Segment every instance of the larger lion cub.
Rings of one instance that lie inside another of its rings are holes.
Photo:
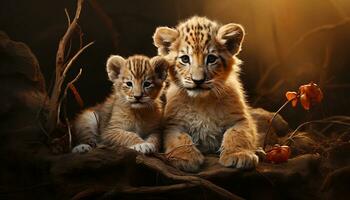
[[[215,153],[220,151],[220,157],[219,161],[222,165],[240,168],[251,168],[256,166],[259,158],[255,155],[256,141],[256,127],[249,113],[238,74],[240,61],[236,57],[240,50],[242,41],[244,37],[244,30],[242,26],[232,23],[222,25],[202,17],[192,17],[175,28],[161,27],[157,28],[153,37],[155,45],[158,49],[159,54],[172,63],[169,72],[171,83],[166,95],[167,101],[165,112],[164,148],[166,153],[171,153],[171,163],[181,169],[188,171],[198,171],[204,159],[202,153]]]

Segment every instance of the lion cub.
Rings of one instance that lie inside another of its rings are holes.
[[[170,154],[172,164],[181,169],[188,171],[198,171],[204,160],[203,153],[212,153],[221,152],[219,161],[223,166],[241,168],[254,168],[258,162],[258,158],[255,153],[257,139],[256,126],[249,112],[239,77],[239,59],[236,57],[240,50],[244,35],[244,28],[238,24],[231,23],[222,25],[203,17],[193,17],[181,23],[176,28],[158,27],[154,35],[154,43],[160,55],[172,62],[169,71],[171,84],[166,94],[167,102],[164,113],[165,122],[164,139],[164,146],[165,152]]]
[[[98,143],[114,146],[124,146],[143,153],[149,153],[157,151],[160,145],[160,126],[162,115],[161,103],[159,99],[167,73],[168,63],[160,57],[149,58],[145,56],[136,55],[125,59],[117,54],[109,58],[107,62],[107,71],[109,79],[113,82],[113,91],[106,101],[96,106],[86,110],[76,118],[74,125],[75,133],[75,137],[79,145],[73,148],[72,153],[85,152],[90,150]]]

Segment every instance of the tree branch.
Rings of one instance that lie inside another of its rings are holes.
[[[237,200],[241,200],[242,198],[230,192],[223,188],[216,185],[209,181],[199,177],[188,175],[178,175],[167,170],[168,168],[162,161],[156,158],[143,156],[144,155],[140,155],[136,157],[136,162],[142,164],[143,164],[156,171],[161,173],[162,174],[166,177],[177,181],[183,181],[198,185],[208,189],[226,199]]]
[[[84,0],[77,0],[77,6],[74,18],[72,22],[67,12],[65,9],[65,13],[67,17],[68,22],[68,26],[67,30],[61,39],[59,43],[58,48],[56,55],[55,81],[53,88],[50,95],[49,106],[49,111],[46,126],[48,133],[51,133],[56,127],[59,121],[60,111],[59,107],[60,107],[62,92],[62,86],[65,80],[66,75],[71,66],[82,52],[91,45],[94,43],[92,42],[79,49],[79,51],[71,58],[66,62],[65,61],[66,48],[67,44],[70,44],[71,39],[73,35],[79,28],[78,23],[80,19],[80,15],[82,7]],[[70,49],[67,53],[69,54]],[[69,55],[66,56],[69,57]]]

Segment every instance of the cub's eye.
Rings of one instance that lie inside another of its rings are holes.
[[[186,64],[190,62],[190,59],[188,55],[184,55],[180,57],[182,63]]]
[[[151,86],[153,84],[149,81],[145,81],[143,84],[144,87],[147,88]]]
[[[124,83],[129,87],[132,87],[133,85],[134,84],[130,81],[128,81]]]
[[[206,60],[207,64],[211,64],[216,62],[218,58],[216,55],[210,54],[208,55]]]

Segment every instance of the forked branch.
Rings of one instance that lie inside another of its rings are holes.
[[[69,58],[69,49],[68,51],[68,55],[66,55],[66,48],[70,43],[72,37],[75,32],[79,30],[79,26],[78,23],[80,19],[80,15],[82,7],[84,0],[77,0],[77,6],[75,14],[73,21],[72,22],[67,12],[65,12],[67,16],[68,22],[68,26],[67,30],[61,39],[58,48],[56,56],[55,81],[50,95],[49,106],[49,111],[47,120],[46,124],[47,132],[50,133],[55,129],[58,123],[60,123],[59,117],[60,115],[60,108],[59,110],[60,105],[62,96],[62,86],[65,81],[66,75],[68,71],[74,62],[83,51],[88,47],[94,43],[92,42],[80,49],[78,51],[75,55]],[[66,56],[68,59],[67,61],[65,60]]]

